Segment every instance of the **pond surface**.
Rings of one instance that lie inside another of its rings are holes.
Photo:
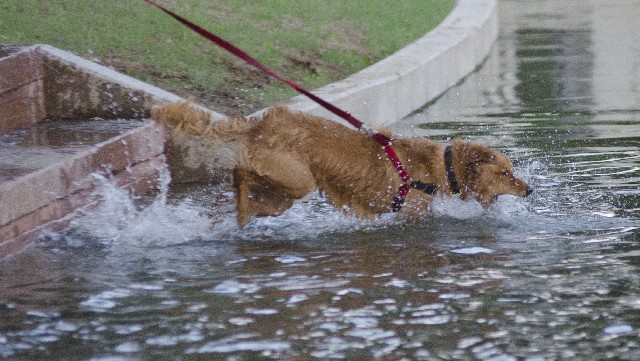
[[[144,360],[365,359],[483,360],[638,359],[640,352],[640,43],[640,3],[633,1],[501,1],[501,35],[492,55],[476,72],[432,104],[393,127],[400,135],[420,134],[443,140],[459,135],[501,149],[513,157],[517,173],[537,190],[527,199],[503,197],[487,212],[475,203],[438,198],[430,218],[406,225],[389,216],[374,222],[362,222],[340,215],[316,196],[299,204],[280,218],[255,220],[242,231],[236,229],[227,187],[175,189],[154,199],[131,199],[104,179],[104,204],[63,234],[46,234],[38,245],[0,263],[0,358],[19,360]]]

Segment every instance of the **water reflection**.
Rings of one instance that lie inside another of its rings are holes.
[[[514,88],[516,97],[521,101],[521,106],[525,108],[533,107],[542,112],[563,109],[569,105],[576,108],[583,108],[593,104],[592,83],[593,61],[593,54],[591,50],[591,32],[590,28],[580,29],[566,29],[522,28],[515,31],[515,56],[518,61],[516,75],[519,82]]]
[[[640,332],[640,141],[640,101],[637,32],[627,30],[640,28],[640,5],[630,1],[501,1],[502,32],[495,50],[483,67],[436,102],[394,127],[398,133],[424,135],[443,140],[458,135],[500,148],[513,157],[518,173],[537,189],[527,200],[505,197],[487,211],[473,203],[437,198],[430,218],[410,224],[397,223],[392,217],[365,223],[342,216],[317,197],[300,204],[281,218],[261,220],[240,231],[235,227],[227,187],[191,189],[139,204],[104,181],[108,202],[67,234],[46,236],[39,246],[1,263],[0,278],[0,357],[19,359],[336,359],[455,359],[493,360],[636,359]],[[227,211],[212,215],[209,208],[213,204]]]

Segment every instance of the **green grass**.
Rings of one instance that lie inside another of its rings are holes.
[[[45,43],[112,66],[128,74],[215,108],[236,107],[241,112],[251,111],[295,95],[292,91],[245,65],[142,0],[1,0],[0,5],[0,44],[22,44]],[[239,0],[157,0],[163,5],[233,43],[284,76],[312,89],[340,79],[370,65],[416,39],[437,25],[453,8],[456,0],[400,0],[392,2],[384,0],[270,0],[250,2]]]

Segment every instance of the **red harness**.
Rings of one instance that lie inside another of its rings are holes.
[[[159,5],[150,0],[144,0],[149,4],[153,5],[207,39],[265,73],[284,83],[317,103],[331,112],[347,121],[358,129],[366,132],[383,147],[387,156],[392,163],[403,183],[399,188],[396,195],[393,200],[392,209],[395,212],[399,211],[403,205],[406,197],[411,186],[410,182],[411,178],[399,159],[392,146],[392,139],[385,135],[375,131],[367,127],[359,120],[354,117],[349,113],[331,104],[301,87],[297,84],[284,78],[244,52],[230,43],[186,19]]]

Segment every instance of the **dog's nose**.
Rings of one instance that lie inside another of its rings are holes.
[[[529,187],[530,188],[527,188],[525,196],[529,196],[530,195],[534,192],[533,188]]]

